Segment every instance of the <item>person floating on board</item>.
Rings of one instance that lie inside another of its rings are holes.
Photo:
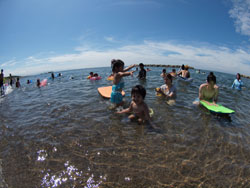
[[[233,90],[235,87],[235,89],[240,90],[242,89],[243,83],[241,79],[241,75],[238,73],[237,72],[236,78],[233,83],[232,86]]]
[[[4,95],[4,84],[3,81],[4,83],[4,78],[3,69],[1,69],[0,78],[0,94],[3,95]]]
[[[123,105],[123,97],[121,92],[124,87],[125,84],[122,77],[131,75],[132,76],[134,71],[128,72],[124,72],[124,63],[122,60],[116,59],[118,60],[113,59],[111,63],[112,65],[112,70],[114,77],[112,89],[111,96],[111,102],[117,106],[115,107]]]
[[[154,125],[151,124],[150,121],[149,109],[147,105],[144,101],[146,95],[146,91],[144,87],[140,85],[137,85],[133,87],[131,93],[132,100],[130,104],[129,108],[123,110],[115,113],[119,114],[128,113],[133,113],[127,117],[131,120],[137,120],[139,124],[140,123],[150,123],[150,125],[154,128],[155,128]]]
[[[140,70],[138,76],[139,79],[146,79],[146,70],[144,68],[144,64],[142,63],[139,64]]]
[[[17,77],[16,86],[16,88],[19,88],[21,85],[19,79],[19,77]]]
[[[219,88],[216,84],[216,78],[212,71],[207,77],[207,83],[204,83],[200,85],[199,90],[199,100],[204,100],[208,102],[209,103],[216,104],[218,99]]]
[[[171,74],[167,74],[164,78],[165,84],[160,87],[161,88],[156,88],[157,95],[161,96],[165,96],[168,100],[173,100],[174,103],[177,96],[177,92],[176,88],[172,83],[173,76],[172,78]]]
[[[164,77],[162,78],[166,77],[167,73],[166,74],[166,69],[163,69],[161,75],[161,77]]]

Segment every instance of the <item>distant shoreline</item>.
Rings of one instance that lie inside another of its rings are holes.
[[[179,68],[182,66],[180,65],[169,65],[155,64],[144,64],[145,67],[166,67],[170,68],[168,67],[175,68]],[[241,74],[240,73],[241,77],[242,77],[250,79],[250,76],[245,75]],[[194,69],[196,68],[187,65],[185,66],[188,66],[189,69]],[[138,66],[140,65],[135,65]]]

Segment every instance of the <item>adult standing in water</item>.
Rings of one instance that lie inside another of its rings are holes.
[[[51,74],[51,78],[54,80],[55,77],[53,71]]]
[[[19,88],[21,85],[19,79],[19,77],[17,77],[16,86],[16,88]]]
[[[187,66],[182,66],[182,70],[178,72],[178,76],[179,75],[183,78],[185,79],[190,78],[190,72],[188,71],[189,67],[186,65]]]
[[[13,81],[12,76],[13,75],[9,74],[10,83],[11,87],[13,85]]]
[[[139,79],[146,79],[146,70],[144,68],[144,64],[142,63],[139,64],[140,70],[138,76]]]
[[[213,73],[214,72],[210,72],[210,73],[207,77],[207,82],[205,83],[200,85],[199,92],[199,100],[204,100],[211,103],[216,104],[218,99],[219,88],[216,84],[216,78]]]
[[[238,73],[237,72],[236,78],[233,83],[232,86],[232,88],[234,88],[238,90],[241,90],[243,85],[243,83],[241,79],[241,75]]]
[[[0,92],[2,96],[4,93],[4,87],[3,83],[4,79],[3,69],[1,69],[0,78],[0,90],[2,92]]]

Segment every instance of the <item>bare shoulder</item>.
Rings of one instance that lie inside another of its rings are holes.
[[[207,86],[207,83],[204,83],[200,85],[200,89],[201,89]]]

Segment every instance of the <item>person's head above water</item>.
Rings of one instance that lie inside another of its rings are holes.
[[[121,60],[119,59],[115,60],[117,59],[113,59],[111,62],[112,67],[112,71],[115,72],[119,72],[119,68],[122,67],[124,67],[124,62]]]
[[[89,76],[93,76],[94,73],[92,72],[88,73],[91,75]]]
[[[166,83],[169,79],[170,80],[172,84],[172,80],[173,78],[171,74],[167,74],[164,78],[164,79]]]
[[[213,73],[214,72],[210,72],[210,73],[207,77],[207,82],[209,83],[214,82],[212,83],[216,84],[216,78]]]
[[[144,99],[146,95],[146,91],[144,87],[140,85],[137,85],[133,87],[131,91],[131,96],[132,96],[136,94],[137,94],[141,95],[143,99]]]
[[[241,78],[240,72],[239,74],[238,72],[236,76],[237,80],[240,80]]]
[[[141,62],[139,65],[140,68],[143,68],[144,66],[143,62],[142,64]]]
[[[165,73],[166,73],[166,69],[163,69],[162,72]]]

